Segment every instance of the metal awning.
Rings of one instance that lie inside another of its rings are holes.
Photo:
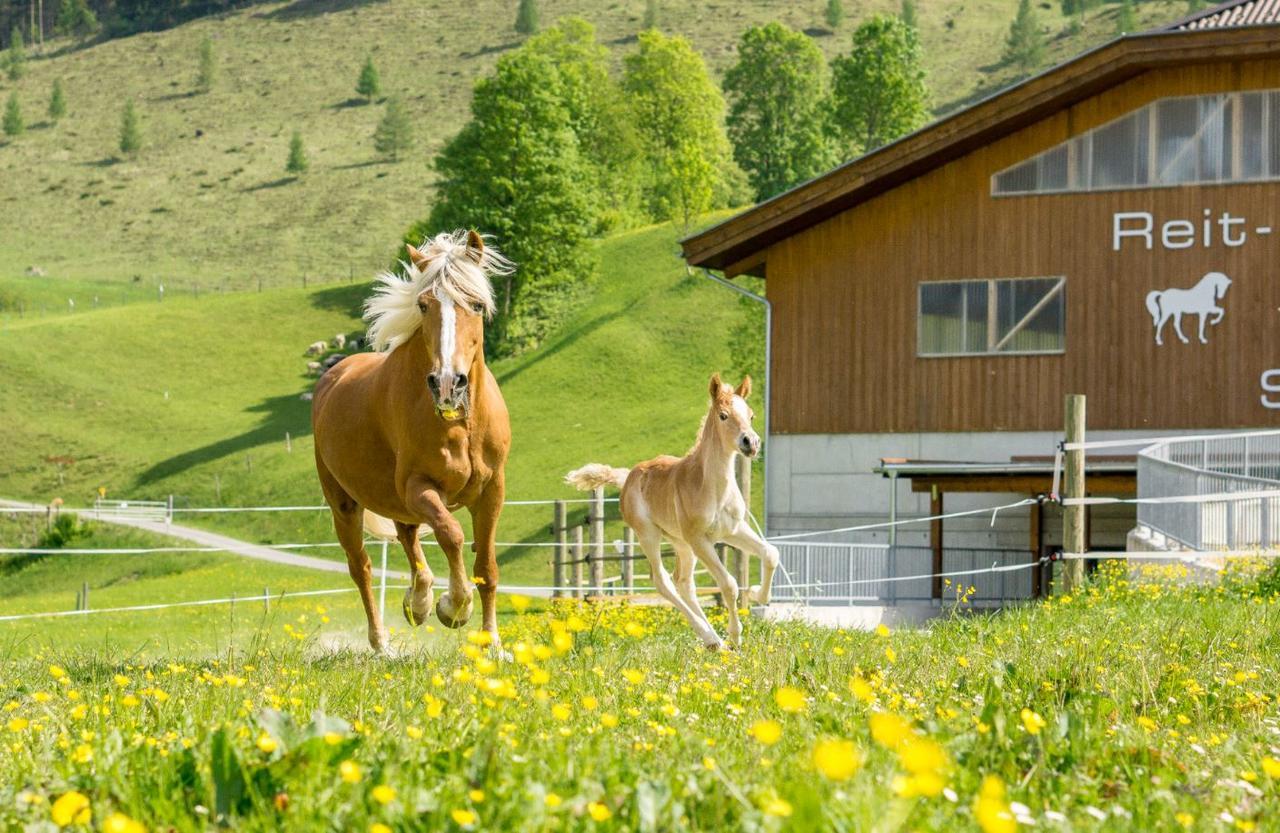
[[[1054,464],[1052,457],[1012,457],[1008,462],[917,460],[902,458],[882,458],[873,471],[887,478],[909,478],[914,492],[931,492],[935,486],[943,492],[991,492],[995,493],[1048,494],[1052,488]],[[1090,494],[1136,494],[1137,462],[1134,456],[1099,456],[1086,459],[1085,475]]]

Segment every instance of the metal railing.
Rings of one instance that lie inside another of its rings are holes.
[[[829,604],[924,602],[932,600],[933,549],[929,547],[895,546],[867,543],[826,543],[780,542],[781,567],[774,581],[773,600]],[[1032,570],[957,575],[943,592],[943,601],[955,600],[955,586],[974,587],[976,592],[967,595],[970,603],[993,603],[1032,598]],[[1030,554],[1024,550],[946,547],[943,554],[943,573],[976,571],[1030,562]],[[912,576],[922,577],[890,581]]]
[[[1181,440],[1175,438],[1147,447],[1138,454],[1138,495],[1139,499],[1216,494],[1280,489],[1280,430],[1227,434],[1218,437]],[[1165,538],[1168,544],[1198,550],[1268,548],[1280,542],[1280,497],[1254,497],[1178,503],[1138,503],[1137,525]]]
[[[164,501],[120,500],[111,500],[97,499],[93,508],[95,517],[100,519],[104,516],[161,521],[171,520],[171,503]]]

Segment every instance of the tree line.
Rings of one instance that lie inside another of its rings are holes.
[[[815,176],[842,160],[867,152],[921,126],[928,118],[927,93],[915,29],[896,16],[876,16],[854,32],[850,51],[829,63],[810,38],[776,22],[746,30],[738,43],[738,59],[718,86],[699,53],[684,38],[646,29],[616,76],[590,22],[572,17],[528,38],[522,46],[500,58],[492,74],[475,83],[469,121],[433,160],[437,198],[428,216],[405,232],[407,243],[441,229],[470,227],[489,231],[521,268],[496,286],[498,313],[485,343],[493,355],[512,354],[536,345],[573,304],[595,273],[590,239],[611,230],[667,220],[687,230],[704,212],[768,198]]]

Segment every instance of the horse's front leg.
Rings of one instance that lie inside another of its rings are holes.
[[[1207,320],[1209,313],[1205,312],[1199,314],[1198,338],[1200,343],[1207,344],[1207,340],[1205,334],[1205,329]]]
[[[780,556],[776,547],[759,536],[744,520],[732,533],[725,538],[725,542],[747,554],[757,555],[762,560],[761,584],[750,587],[744,595],[746,602],[754,602],[764,606],[769,604],[773,577],[780,561]]]
[[[427,480],[411,480],[407,489],[406,502],[413,512],[432,528],[449,566],[449,590],[437,599],[435,607],[437,617],[446,627],[457,628],[463,626],[471,616],[473,586],[466,571],[462,553],[464,538],[461,525],[448,509],[437,487]]]
[[[1174,318],[1174,326],[1175,332],[1179,339],[1183,343],[1189,343],[1189,339],[1184,335],[1181,329],[1181,323],[1182,313],[1175,313]]]
[[[473,548],[475,552],[474,573],[480,582],[479,590],[482,606],[482,628],[490,634],[492,650],[500,652],[501,648],[496,619],[496,600],[498,589],[499,574],[496,556],[496,533],[505,498],[505,485],[503,476],[500,472],[486,489],[477,503],[468,508],[473,521],[474,537]]]

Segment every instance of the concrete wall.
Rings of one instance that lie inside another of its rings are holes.
[[[888,520],[891,481],[872,471],[883,457],[960,462],[1007,462],[1015,455],[1051,456],[1061,435],[1054,432],[997,432],[985,433],[849,434],[772,435],[766,447],[768,520],[770,535],[832,528]],[[983,547],[1023,549],[1028,547],[1029,507],[999,512],[994,521],[987,515],[945,521],[944,544],[951,547]],[[1123,548],[1137,513],[1131,505],[1091,507],[1091,543],[1094,548]],[[992,507],[1015,501],[1026,495],[947,493],[944,512]],[[921,517],[929,515],[929,495],[912,492],[909,480],[898,480],[898,518]],[[1061,543],[1061,512],[1057,507],[1045,506],[1044,542],[1049,546]],[[928,544],[928,523],[899,527],[898,544],[923,546]],[[1090,441],[1182,434],[1186,431],[1114,431],[1089,434]],[[882,530],[824,537],[820,540],[885,542],[889,536]],[[1116,454],[1137,453],[1138,447],[1110,452]]]

